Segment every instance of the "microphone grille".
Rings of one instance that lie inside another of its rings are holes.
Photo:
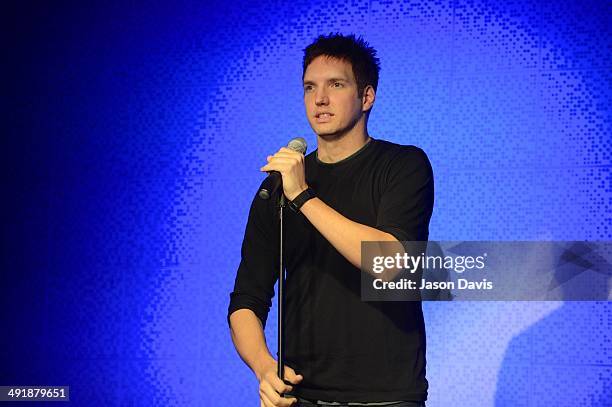
[[[300,154],[305,154],[307,150],[307,143],[305,139],[301,137],[296,137],[289,142],[287,146],[290,149],[302,153]]]

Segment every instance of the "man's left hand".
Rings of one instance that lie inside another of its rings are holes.
[[[281,172],[284,193],[288,200],[294,200],[300,193],[308,188],[305,178],[304,155],[286,147],[282,147],[279,151],[272,156],[267,157],[268,163],[259,170],[263,172],[276,171]]]

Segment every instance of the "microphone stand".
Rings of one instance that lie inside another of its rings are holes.
[[[286,199],[281,189],[279,196],[279,232],[280,240],[279,248],[278,293],[277,299],[278,317],[278,362],[277,364],[278,368],[277,373],[279,378],[284,382],[284,302],[284,294],[285,272],[283,261],[283,211],[286,206]]]

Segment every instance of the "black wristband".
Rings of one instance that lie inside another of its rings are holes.
[[[301,207],[309,200],[316,197],[315,192],[311,188],[307,188],[307,189],[300,193],[297,197],[292,200],[288,202],[288,206],[295,212],[299,212]]]

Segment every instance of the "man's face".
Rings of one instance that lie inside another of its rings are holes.
[[[351,64],[345,61],[325,56],[319,56],[310,63],[305,71],[303,83],[304,87],[304,100],[308,121],[316,134],[323,137],[337,135],[353,128],[359,119],[363,117],[364,109],[362,99],[358,97],[358,88],[352,70]]]

